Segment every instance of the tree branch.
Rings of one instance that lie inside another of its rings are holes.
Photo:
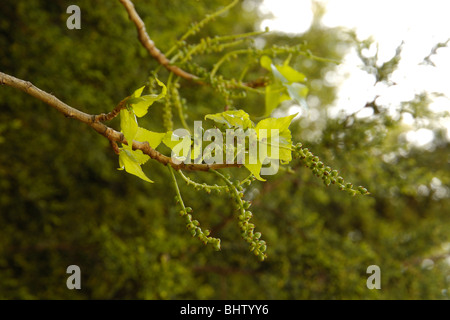
[[[103,122],[111,120],[117,116],[120,112],[122,109],[126,108],[126,101],[131,97],[127,97],[121,101],[112,111],[106,114],[103,113],[99,115],[96,115],[94,121],[97,122]]]
[[[187,72],[180,68],[174,65],[171,65],[169,60],[167,58],[156,46],[147,33],[145,25],[143,21],[140,17],[135,8],[131,0],[119,0],[128,12],[130,20],[135,24],[138,32],[138,38],[141,43],[144,47],[157,62],[176,75],[182,78],[189,80],[195,81],[199,84],[205,85],[206,83],[202,81],[196,76]],[[258,79],[246,83],[242,83],[242,86],[252,88],[265,87],[268,83],[267,79]],[[228,9],[237,3],[234,2],[224,9]],[[231,85],[231,87],[235,87],[235,85]]]
[[[100,134],[107,138],[112,144],[116,153],[117,151],[113,143],[129,144],[122,133],[115,130],[100,122],[99,119],[108,119],[110,114],[117,114],[123,107],[125,99],[109,114],[94,115],[85,113],[66,104],[54,96],[38,88],[31,83],[0,72],[0,85],[7,85],[20,90],[42,101],[60,112],[66,117],[75,119],[88,125]],[[164,155],[154,149],[146,142],[132,141],[132,148],[135,150],[140,150],[151,158],[165,165],[169,165],[176,170],[207,171],[213,169],[217,169],[235,167],[240,167],[243,165],[237,163],[229,164],[193,164],[177,163],[173,162],[172,158]]]
[[[141,43],[151,55],[154,58],[164,67],[178,76],[184,78],[188,80],[197,80],[198,77],[183,70],[175,65],[171,65],[169,60],[167,58],[155,45],[147,33],[144,23],[135,9],[134,4],[129,0],[119,0],[128,12],[130,20],[135,24],[138,32],[138,38]]]

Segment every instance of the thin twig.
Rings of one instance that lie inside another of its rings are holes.
[[[212,14],[208,14],[203,20],[191,26],[185,34],[180,38],[179,43],[181,43],[187,39],[190,36],[196,33],[196,29],[197,30],[203,27],[208,23],[216,18],[216,17],[229,10],[236,5],[239,1],[240,0],[234,0],[233,2]],[[175,45],[167,51],[167,57],[177,49],[177,45]]]
[[[120,150],[116,142],[112,140],[108,140],[110,141],[111,148],[112,147],[114,152],[115,152],[116,155],[120,155]]]
[[[130,20],[135,24],[138,32],[138,38],[141,43],[146,49],[150,54],[159,63],[167,69],[177,75],[188,80],[197,80],[198,77],[183,70],[175,65],[171,65],[169,60],[167,58],[155,45],[147,33],[144,23],[135,9],[134,4],[129,0],[119,0],[128,12]]]
[[[128,12],[130,20],[135,24],[138,32],[138,39],[150,54],[158,63],[179,77],[197,82],[199,84],[203,85],[207,84],[198,77],[185,71],[177,66],[173,65],[169,59],[158,49],[148,34],[144,23],[137,12],[131,0],[119,0]],[[264,87],[267,85],[267,81],[262,81],[259,79],[246,83],[240,83],[237,87],[251,88]],[[205,24],[220,14],[228,10],[239,2],[235,0],[223,9],[212,15],[210,15],[203,21],[199,25]],[[245,37],[254,34],[266,33],[266,31],[262,32],[258,31],[259,32],[248,33],[235,36],[233,37]],[[188,36],[192,34],[192,30],[186,33],[180,40],[185,40]],[[174,50],[175,47],[169,50],[168,54]],[[213,70],[211,75],[214,75],[217,70]],[[235,87],[228,82],[228,87]],[[224,62],[222,61],[219,65]]]
[[[97,122],[102,122],[109,121],[116,117],[120,112],[122,109],[126,108],[126,101],[130,98],[128,97],[127,97],[121,101],[112,111],[106,114],[102,113],[103,114],[96,115],[94,121]]]

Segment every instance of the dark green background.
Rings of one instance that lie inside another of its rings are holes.
[[[107,141],[84,124],[65,118],[52,108],[16,89],[0,86],[0,299],[447,299],[450,273],[445,260],[450,239],[449,198],[449,145],[442,131],[436,130],[432,148],[423,150],[407,146],[402,134],[406,129],[384,109],[369,118],[340,117],[336,119],[326,117],[326,109],[334,99],[336,88],[327,86],[321,79],[335,65],[314,61],[301,56],[292,58],[292,65],[315,81],[310,94],[320,98],[319,119],[295,121],[291,126],[295,142],[300,141],[349,181],[369,188],[370,196],[352,197],[333,186],[327,187],[307,169],[293,161],[294,174],[280,173],[264,183],[255,182],[247,193],[253,200],[254,223],[268,244],[268,259],[261,263],[248,250],[247,244],[241,239],[234,209],[228,196],[209,195],[189,188],[180,180],[181,189],[186,205],[193,207],[195,217],[222,240],[222,250],[218,253],[191,237],[179,215],[167,169],[152,160],[143,169],[155,183],[151,184],[117,170],[118,160]],[[110,111],[118,102],[144,84],[157,65],[137,40],[136,30],[119,1],[3,0],[0,5],[0,71],[29,81],[74,107],[91,114]],[[149,34],[163,52],[169,49],[190,25],[229,2],[225,1],[171,1],[135,1],[136,7],[146,24]],[[311,30],[299,38],[277,35],[265,36],[267,44],[296,44],[307,40],[307,48],[319,56],[339,59],[354,43],[351,36],[338,29],[324,29],[316,20]],[[209,113],[222,112],[224,99],[210,88],[181,81],[181,92],[186,100],[189,125]],[[256,11],[246,11],[240,4],[211,23],[190,41],[201,37],[253,31],[259,17]],[[162,131],[162,103],[155,103],[142,124],[154,131]],[[71,3],[80,6],[82,13],[82,30],[68,30],[66,9]],[[73,264],[80,266],[82,274],[82,290],[68,290],[66,268]],[[403,106],[417,118],[430,118],[426,98],[418,99]],[[366,269],[370,264],[381,267],[381,290],[368,290]],[[253,115],[262,113],[263,99],[250,95],[248,99],[239,101],[239,106]],[[193,173],[190,177],[210,183],[219,183],[214,175]],[[244,58],[233,61],[235,67],[220,69],[226,74],[243,67],[248,61]],[[198,63],[208,67],[221,56],[198,57]],[[438,192],[429,185],[433,177],[439,178],[446,193]],[[422,261],[428,258],[434,261],[433,268],[423,268]],[[428,186],[429,193],[417,194],[419,185]],[[230,173],[245,177],[245,168]],[[383,155],[398,154],[389,163]],[[161,71],[160,78],[166,82],[168,73]],[[175,112],[175,128],[181,127]],[[261,75],[264,71],[257,68],[251,72]],[[118,120],[108,123],[118,129]],[[317,7],[317,20],[322,11]]]

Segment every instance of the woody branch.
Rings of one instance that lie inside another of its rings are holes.
[[[164,54],[157,48],[155,44],[151,39],[146,30],[145,24],[138,14],[132,1],[128,0],[119,0],[125,8],[128,13],[130,19],[135,25],[137,29],[138,33],[138,38],[141,43],[144,47],[156,61],[168,70],[180,77],[185,79],[194,81],[200,84],[206,84],[205,82],[200,80],[197,76],[189,73],[185,71],[177,66],[170,64],[170,62]],[[246,83],[242,83],[242,85],[251,88],[265,87],[267,84],[267,79],[260,78]]]
[[[138,32],[138,37],[140,42],[157,62],[176,75],[189,80],[197,80],[198,77],[189,73],[174,65],[171,65],[170,62],[164,54],[156,47],[154,43],[149,36],[146,30],[144,23],[135,9],[134,4],[129,0],[119,0],[128,12],[130,20],[135,24]]]
[[[30,82],[19,79],[4,73],[0,71],[0,85],[6,85],[20,90],[38,99],[52,107],[67,117],[75,119],[88,125],[97,132],[105,137],[114,145],[116,143],[129,144],[122,133],[117,131],[101,122],[109,119],[118,114],[121,109],[125,107],[126,99],[122,100],[115,109],[108,114],[92,115],[81,111],[68,105],[57,98],[53,95],[42,90],[35,86]],[[135,150],[140,150],[151,158],[165,165],[169,165],[176,170],[207,171],[213,169],[217,169],[235,167],[241,167],[241,164],[195,164],[175,163],[172,158],[164,155],[151,147],[148,142],[143,142],[132,140],[132,148]]]

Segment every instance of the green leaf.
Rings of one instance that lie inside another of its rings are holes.
[[[126,149],[121,149],[119,155],[119,166],[120,166],[119,170],[125,169],[125,171],[138,177],[147,182],[153,183],[153,181],[148,178],[142,170],[140,165],[143,160],[145,160],[145,157],[150,158],[147,156],[142,154],[141,150],[133,151]]]
[[[271,70],[273,75],[275,78],[283,83],[287,83],[289,82],[284,76],[277,68],[278,67],[272,64],[271,66]]]
[[[268,56],[265,55],[261,57],[260,62],[261,66],[266,69],[270,71],[271,71],[271,67],[272,61]]]
[[[266,86],[265,91],[265,111],[264,116],[269,116],[274,109],[277,108],[280,103],[286,100],[296,100],[301,105],[307,107],[305,99],[308,93],[308,88],[304,85],[297,82],[305,82],[306,76],[302,73],[301,73],[289,66],[290,56],[286,59],[283,65],[274,65],[269,57],[263,55],[260,60],[261,66],[271,71],[274,77],[274,82],[270,85]]]
[[[292,120],[296,115],[296,114],[285,117],[279,118],[270,118],[262,120],[256,125],[256,130],[258,138],[259,143],[265,143],[269,146],[279,147],[279,160],[286,162],[290,162],[292,159],[292,152],[291,148],[292,144],[292,140],[291,133],[289,129],[289,126]],[[272,135],[271,129],[278,129],[279,139],[278,143],[270,141],[273,139],[270,139]],[[267,133],[265,137],[260,132],[261,129],[266,129]]]
[[[291,67],[287,65],[277,65],[276,68],[283,77],[285,79],[290,83],[297,82],[301,82],[305,81],[306,77],[304,74],[299,72]]]
[[[286,88],[282,85],[278,83],[277,83],[269,85],[265,87],[265,111],[264,116],[266,117],[270,115],[273,110],[277,108],[279,104],[283,101],[292,99],[286,94]]]
[[[194,160],[194,153],[192,149],[193,148],[190,148],[193,143],[192,139],[187,140],[186,136],[179,136],[172,132],[173,131],[168,131],[164,136],[162,140],[163,143],[172,150],[173,150],[176,145],[180,149],[179,151],[183,150],[183,152],[178,160],[183,161],[184,161],[188,154],[184,154],[184,149],[186,148],[187,150],[187,145],[185,145],[185,143],[189,143],[189,150],[191,150],[190,154],[190,158]],[[172,136],[177,137],[178,137],[178,141],[174,140],[172,140]]]
[[[148,109],[154,102],[163,98],[166,96],[167,90],[166,86],[162,82],[155,78],[158,84],[158,85],[162,87],[162,91],[159,95],[153,94],[141,96],[144,86],[135,91],[130,99],[128,99],[128,103],[132,108],[137,117],[143,117],[148,111]]]
[[[141,102],[145,100],[144,99],[140,97],[132,97],[127,100],[128,105],[130,105],[130,106]]]
[[[140,97],[145,87],[146,86],[143,86],[139,88],[140,89],[135,90],[131,96],[131,98],[136,98]]]
[[[250,120],[249,116],[245,111],[241,110],[234,111],[226,111],[221,113],[205,115],[205,119],[210,119],[217,123],[224,124],[229,128],[242,128],[244,131],[248,128],[253,128],[254,126],[253,122]]]
[[[288,93],[282,93],[280,99],[280,103],[286,100],[290,100],[292,99],[289,95]]]
[[[191,140],[189,135],[185,136],[179,136],[172,132],[173,131],[168,131],[165,135],[162,141],[165,145],[171,149],[176,155],[172,155],[172,157],[175,156],[175,159],[181,162],[185,161],[190,152],[190,158],[193,159],[193,153],[191,147],[193,141]],[[178,137],[178,141],[172,139],[172,137]]]
[[[148,110],[149,107],[156,101],[160,99],[159,95],[151,94],[152,95],[147,95],[140,97],[137,103],[133,104],[130,105],[133,109],[133,110],[138,117],[142,117],[147,114]]]
[[[122,109],[120,112],[120,124],[121,130],[125,137],[128,143],[128,147],[131,151],[132,142],[134,139],[138,129],[138,124],[135,115],[132,110]]]
[[[267,181],[260,176],[260,172],[262,167],[262,163],[258,160],[256,164],[250,164],[246,161],[244,165],[255,177],[257,179],[261,181]]]
[[[153,149],[156,149],[160,144],[166,135],[166,133],[161,133],[149,131],[149,130],[139,127],[136,134],[134,139],[138,141],[144,142],[147,141]]]
[[[162,141],[165,145],[171,149],[173,149],[173,147],[177,145],[181,142],[183,141],[183,137],[177,135],[172,132],[174,131],[169,131],[167,132],[166,132],[162,140]],[[177,141],[172,140],[172,136],[173,134],[176,138],[177,136],[179,140]]]
[[[150,158],[151,157],[145,154],[140,150],[126,150],[130,152],[130,153],[134,158],[139,165],[145,164]]]

